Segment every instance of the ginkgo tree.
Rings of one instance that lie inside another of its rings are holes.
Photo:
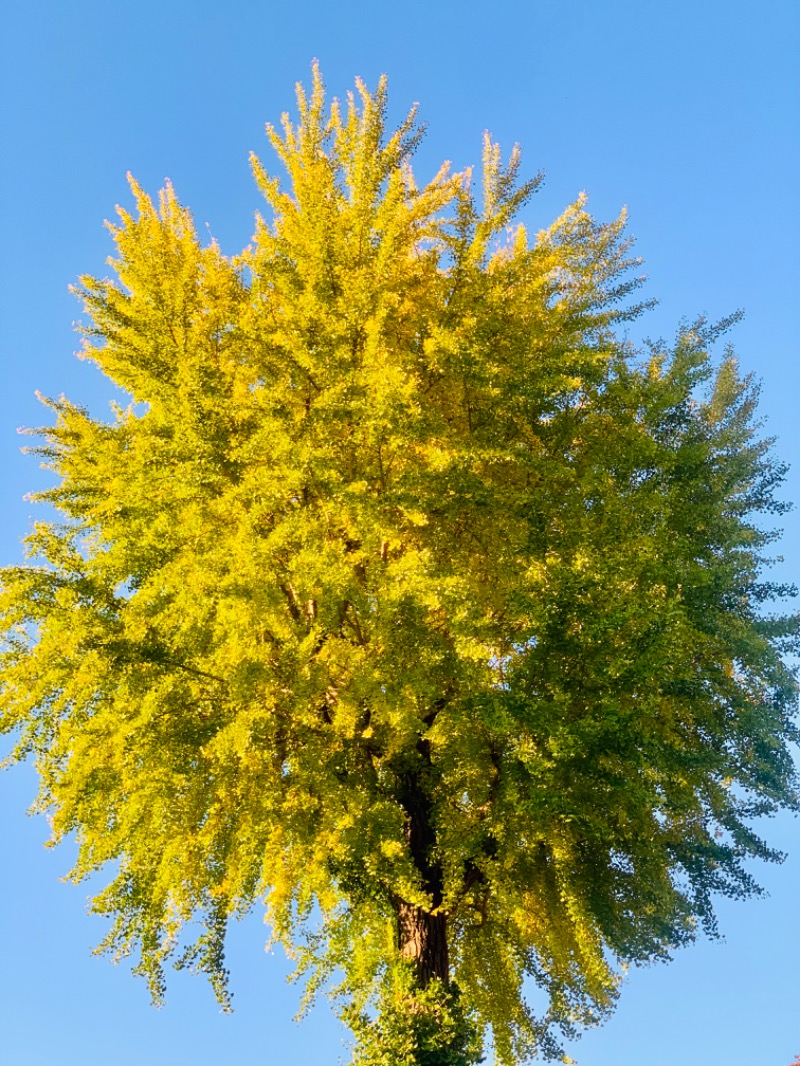
[[[798,802],[789,745],[795,738],[796,682],[783,657],[796,646],[797,620],[766,609],[789,591],[763,577],[783,472],[755,420],[756,390],[729,353],[712,363],[709,345],[728,324],[682,327],[674,344],[636,350],[625,337],[625,322],[643,310],[623,218],[599,224],[580,199],[532,239],[514,218],[537,187],[486,137],[481,183],[445,167],[419,188],[409,162],[422,134],[414,112],[393,132],[386,124],[386,82],[328,104],[316,69],[310,93],[298,89],[299,118],[267,133],[288,177],[279,180],[252,159],[268,210],[241,256],[203,242],[169,184],[155,203],[132,181],[135,211],[119,210],[112,278],[83,277],[85,355],[131,398],[105,423],[64,398],[45,401],[56,416],[36,450],[58,479],[40,498],[61,513],[29,534],[30,563],[2,572],[2,726],[14,738],[13,759],[33,758],[55,841],[76,834],[75,880],[106,867],[109,881],[91,905],[111,921],[102,949],[133,960],[159,1000],[168,961],[204,972],[227,1003],[224,937],[230,919],[264,904],[272,937],[294,956],[311,994],[327,987],[353,1031],[358,1066],[470,1066],[488,1051],[507,1066],[536,1053],[558,1056],[558,1036],[599,1021],[612,1007],[626,965],[661,958],[714,926],[713,898],[756,892],[746,860],[776,857],[752,830],[752,818]],[[545,992],[549,1006],[536,1014],[525,1001],[526,983]]]

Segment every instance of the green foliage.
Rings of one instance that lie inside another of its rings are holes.
[[[343,1015],[358,1042],[352,1066],[475,1066],[484,1061],[482,1040],[479,1027],[470,1013],[463,1008],[457,988],[446,988],[436,979],[423,990],[417,989],[412,969],[405,964],[396,968],[391,981],[387,981],[378,1000],[376,1017],[369,1017],[350,1008]]]
[[[332,980],[360,1039],[357,1062],[474,1063],[487,1030],[502,1066],[539,1051],[556,1055],[554,1034],[597,1022],[613,1005],[622,966],[663,957],[714,925],[713,895],[745,896],[756,890],[745,860],[775,857],[751,829],[752,817],[798,803],[789,745],[795,739],[796,681],[781,657],[796,648],[797,619],[768,613],[765,605],[790,591],[763,579],[771,534],[763,527],[784,472],[758,434],[756,391],[729,353],[716,370],[708,352],[717,332],[701,322],[681,330],[674,346],[636,352],[619,336],[636,283],[623,221],[596,223],[582,198],[532,241],[512,220],[537,183],[517,184],[518,152],[506,167],[487,138],[480,203],[468,174],[440,173],[418,189],[408,162],[420,136],[413,113],[394,134],[385,130],[386,85],[327,109],[318,74],[309,98],[299,91],[300,123],[269,131],[289,184],[253,167],[271,214],[238,258],[204,245],[169,185],[155,205],[134,182],[136,212],[119,211],[113,279],[83,278],[85,355],[132,398],[107,424],[66,400],[47,401],[56,418],[37,450],[59,481],[39,498],[60,511],[60,521],[38,522],[28,539],[31,563],[2,572],[2,728],[16,737],[15,757],[35,760],[55,842],[74,831],[79,847],[75,880],[107,866],[112,878],[91,906],[112,919],[104,950],[134,957],[158,998],[169,959],[206,972],[225,1001],[225,924],[264,900],[272,930],[316,988]],[[398,907],[446,917],[452,980],[418,981],[411,998],[398,973]],[[550,995],[547,1016],[534,1018],[522,995],[528,977]],[[199,920],[205,929],[186,951],[187,931]]]

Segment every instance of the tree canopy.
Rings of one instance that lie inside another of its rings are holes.
[[[506,162],[487,136],[480,184],[446,167],[418,188],[409,162],[422,134],[414,112],[393,132],[386,124],[386,81],[328,105],[317,71],[309,94],[298,88],[299,119],[267,132],[288,177],[279,181],[253,158],[255,178],[269,206],[247,249],[232,258],[202,240],[169,184],[154,203],[134,181],[135,211],[120,210],[112,279],[83,277],[85,355],[132,399],[106,423],[64,398],[45,401],[56,415],[37,450],[58,481],[38,498],[60,511],[29,534],[30,563],[2,571],[2,728],[16,737],[12,759],[33,758],[55,841],[77,834],[76,880],[105,867],[111,880],[91,906],[112,920],[103,948],[134,961],[160,999],[167,961],[204,971],[227,1003],[224,939],[228,920],[264,902],[273,937],[297,958],[311,993],[329,985],[356,1035],[355,1061],[364,1066],[468,1066],[479,1061],[488,1039],[500,1066],[559,1051],[556,1036],[598,1021],[612,1008],[625,965],[660,958],[715,926],[713,898],[757,892],[746,860],[776,857],[753,831],[753,817],[799,803],[789,745],[795,739],[796,680],[782,657],[796,647],[797,619],[766,610],[790,591],[764,578],[783,469],[760,434],[754,382],[740,376],[731,351],[714,363],[709,346],[730,323],[682,327],[674,344],[635,349],[624,335],[638,281],[623,218],[600,224],[581,198],[532,239],[515,219],[539,181],[519,182],[519,151]],[[550,1007],[537,1015],[525,1001],[526,979],[543,988]]]

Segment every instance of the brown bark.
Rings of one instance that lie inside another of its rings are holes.
[[[396,901],[398,925],[398,944],[401,956],[415,964],[418,981],[421,987],[426,988],[432,978],[437,978],[446,986],[449,982],[448,916],[441,909],[443,901],[443,877],[441,868],[435,858],[436,835],[433,823],[431,802],[425,787],[426,773],[430,767],[430,752],[426,741],[420,741],[417,751],[419,762],[398,775],[398,798],[406,814],[406,838],[424,890],[431,898],[431,907],[427,909],[401,900]]]
[[[449,958],[447,916],[443,913],[432,913],[416,906],[400,901],[398,905],[399,952],[403,958],[414,962],[419,985],[423,988],[427,987],[432,978],[437,978],[446,986],[449,981]]]

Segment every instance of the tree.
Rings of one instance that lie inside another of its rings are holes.
[[[623,966],[660,958],[714,926],[713,895],[745,896],[757,890],[744,860],[776,857],[751,829],[752,817],[798,803],[791,757],[797,684],[781,656],[796,647],[797,619],[766,614],[763,606],[791,591],[762,578],[770,539],[761,517],[784,510],[773,494],[785,474],[755,422],[756,389],[729,352],[715,370],[708,347],[729,324],[682,327],[675,344],[636,351],[620,333],[641,310],[623,216],[608,225],[593,221],[582,197],[531,242],[514,218],[539,181],[518,182],[519,151],[506,163],[487,137],[480,199],[467,170],[416,186],[409,161],[422,133],[413,111],[395,132],[386,131],[386,82],[327,107],[317,70],[309,97],[298,88],[299,122],[268,134],[288,174],[287,187],[252,161],[271,214],[238,258],[203,244],[169,184],[156,204],[132,181],[136,213],[120,210],[114,280],[83,277],[85,355],[132,398],[109,425],[64,399],[46,401],[57,417],[36,450],[59,479],[40,499],[60,510],[61,520],[37,522],[28,540],[31,563],[3,571],[2,724],[18,738],[12,758],[34,758],[55,840],[77,833],[76,880],[107,866],[112,879],[91,906],[113,920],[102,948],[135,961],[159,999],[167,960],[205,972],[226,1003],[225,924],[265,899],[270,927],[316,990],[331,985],[356,1036],[355,1061],[363,1066],[466,1066],[480,1061],[488,1033],[499,1064],[559,1053],[556,1035],[599,1020],[612,1008]],[[537,1017],[522,996],[526,977],[546,991],[550,1008]]]

